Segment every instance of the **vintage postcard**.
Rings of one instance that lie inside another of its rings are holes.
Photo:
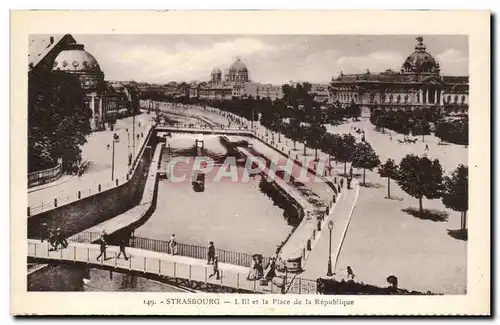
[[[490,13],[486,11],[241,11],[145,12],[123,11],[18,11],[11,14],[11,161],[12,196],[11,233],[11,314],[24,315],[490,315]]]

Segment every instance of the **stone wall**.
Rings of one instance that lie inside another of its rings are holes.
[[[65,205],[28,218],[28,238],[36,239],[40,237],[41,224],[45,222],[49,228],[56,228],[60,227],[65,236],[70,236],[123,213],[137,205],[141,200],[148,173],[152,153],[150,152],[156,145],[157,140],[154,131],[148,143],[143,143],[145,147],[135,170],[128,182],[97,194],[82,199],[71,204]]]

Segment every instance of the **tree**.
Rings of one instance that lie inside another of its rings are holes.
[[[337,134],[333,134],[326,132],[324,135],[321,147],[322,150],[329,155],[328,160],[329,167],[331,168],[331,161],[332,157],[336,157],[337,152],[338,152],[341,141],[341,136]]]
[[[429,199],[435,199],[441,196],[443,177],[443,172],[439,160],[430,161],[426,156],[420,157],[413,155],[406,155],[401,161],[399,165],[399,174],[396,180],[399,186],[409,195],[418,199],[419,201],[419,212],[423,211],[422,199],[425,197]]]
[[[426,120],[422,119],[417,121],[416,122],[412,129],[412,134],[415,135],[422,135],[422,142],[424,142],[424,136],[427,135],[431,134],[431,130],[430,123]]]
[[[379,173],[381,177],[387,177],[388,187],[388,198],[391,198],[390,191],[390,179],[396,179],[398,174],[398,166],[393,159],[388,159],[385,163],[380,166],[379,165],[378,173]]]
[[[338,147],[338,150],[335,156],[335,159],[340,162],[344,163],[344,175],[348,174],[347,173],[346,166],[347,166],[347,162],[351,162],[356,148],[356,140],[354,136],[350,134],[343,134],[340,140],[340,143]]]
[[[468,167],[463,165],[459,165],[453,172],[451,176],[446,176],[444,180],[442,202],[446,207],[456,211],[461,211],[461,229],[463,232],[466,228],[466,217],[468,209]]]
[[[296,142],[302,140],[302,128],[300,120],[296,118],[291,118],[289,123],[287,124],[286,128],[286,132],[288,136],[292,139],[294,146],[294,150],[296,150]]]
[[[28,168],[29,172],[51,167],[58,158],[63,158],[63,169],[67,171],[77,162],[81,160],[81,146],[86,143],[86,137],[91,131],[90,124],[91,112],[85,103],[85,97],[79,79],[66,73],[53,72],[39,76],[30,76],[28,88]]]
[[[356,145],[354,153],[352,159],[352,166],[356,168],[363,168],[363,186],[367,185],[365,182],[366,174],[366,169],[372,170],[380,164],[380,160],[378,156],[374,150],[368,142],[361,142]]]

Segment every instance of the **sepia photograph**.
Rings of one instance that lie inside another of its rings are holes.
[[[489,114],[489,106],[473,107],[470,36],[464,33],[350,33],[152,33],[72,32],[71,28],[56,34],[34,30],[25,35],[26,99],[25,132],[25,164],[27,168],[25,212],[14,217],[27,220],[19,234],[25,233],[25,269],[18,269],[27,295],[72,292],[88,295],[95,293],[163,294],[139,302],[146,307],[185,305],[240,307],[254,304],[253,297],[263,297],[259,304],[278,309],[304,298],[303,305],[346,309],[361,296],[421,296],[440,299],[450,296],[467,298],[471,291],[469,255],[482,252],[471,248],[468,233],[479,219],[489,221],[489,212],[469,213],[469,179],[470,151],[483,143],[489,152],[489,135],[471,135],[469,117]],[[477,204],[490,206],[485,196]],[[489,225],[482,237],[488,242]]]

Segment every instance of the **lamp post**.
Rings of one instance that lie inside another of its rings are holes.
[[[115,152],[115,142],[118,141],[119,137],[116,133],[113,135],[112,144],[112,167],[111,176],[112,182],[114,179],[114,170]]]
[[[329,254],[328,263],[327,276],[331,276],[333,275],[332,270],[331,250],[332,242],[332,238],[333,222],[331,219],[328,224],[329,232]]]

